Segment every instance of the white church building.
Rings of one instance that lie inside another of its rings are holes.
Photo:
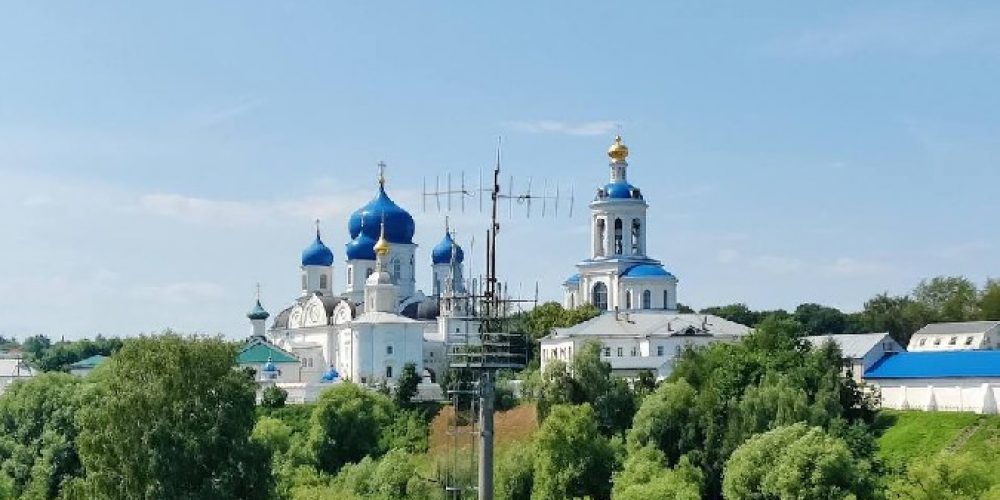
[[[412,241],[416,229],[412,216],[389,197],[385,187],[384,164],[380,164],[377,194],[370,202],[353,213],[348,222],[349,240],[345,250],[344,279],[338,291],[335,281],[334,253],[322,240],[318,225],[314,241],[302,252],[300,271],[301,291],[299,297],[276,315],[269,329],[264,326],[270,315],[257,303],[248,315],[254,326],[254,333],[241,352],[238,363],[258,372],[261,383],[272,383],[288,391],[290,402],[311,401],[329,384],[347,379],[363,385],[394,384],[407,363],[413,363],[424,381],[419,388],[421,397],[433,399],[442,397],[437,381],[447,368],[446,346],[448,333],[477,327],[462,318],[468,301],[462,267],[464,255],[447,226],[442,239],[431,251],[433,295],[429,297],[416,288],[417,245]]]
[[[751,328],[711,315],[681,313],[677,311],[677,278],[647,253],[647,203],[640,189],[629,182],[627,174],[629,150],[619,135],[608,150],[610,173],[610,181],[598,189],[590,208],[591,239],[588,257],[577,264],[577,271],[564,282],[564,307],[572,308],[585,304],[593,305],[603,313],[592,320],[567,328],[558,328],[540,341],[541,370],[554,360],[571,361],[574,354],[586,343],[596,342],[601,345],[602,360],[610,364],[614,373],[623,376],[635,376],[639,371],[648,370],[658,377],[666,377],[672,369],[674,359],[686,346],[700,346],[719,341],[734,341],[749,333]]]

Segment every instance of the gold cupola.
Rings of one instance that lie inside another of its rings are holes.
[[[616,135],[614,142],[609,148],[607,154],[615,162],[623,162],[627,157],[629,153],[628,147],[624,144],[620,135]]]
[[[385,238],[385,225],[384,220],[381,225],[381,231],[380,236],[378,240],[374,245],[373,249],[378,256],[383,256],[383,257],[389,253],[390,247],[389,243]]]

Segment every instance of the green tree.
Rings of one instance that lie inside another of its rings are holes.
[[[614,475],[613,497],[617,500],[647,500],[656,499],[697,500],[701,498],[702,472],[691,463],[686,456],[681,458],[674,469],[667,468],[665,457],[661,451],[651,445],[630,451],[621,471]]]
[[[413,363],[406,363],[398,379],[394,393],[395,404],[401,408],[410,408],[412,405],[412,399],[418,394],[418,387],[421,379],[416,370],[416,365]]]
[[[284,408],[288,395],[287,391],[279,387],[272,385],[262,391],[261,406],[267,408]]]
[[[699,313],[715,315],[727,320],[753,327],[763,319],[760,313],[750,310],[746,304],[739,303],[722,306],[709,307],[700,310]]]
[[[791,426],[781,427],[753,437],[734,451],[726,464],[723,488],[725,498],[732,500],[766,498],[784,499],[809,498],[839,499],[854,498],[871,498],[875,493],[868,474],[868,465],[855,459],[843,440],[827,435],[821,428],[810,428],[802,423]]]
[[[547,364],[537,383],[537,387],[531,388],[537,401],[536,406],[537,417],[539,422],[545,421],[552,407],[563,404],[572,404],[578,400],[580,391],[574,378],[569,374],[566,364],[560,360],[553,360]]]
[[[914,464],[907,472],[905,476],[897,479],[890,484],[889,498],[904,500],[933,500],[949,498],[973,499],[1000,498],[999,492],[990,490],[994,482],[992,473],[978,460],[968,455],[945,453],[936,456],[925,462]]]
[[[577,390],[573,404],[587,403],[591,404],[598,418],[600,430],[607,435],[623,434],[630,424],[635,412],[635,402],[633,393],[626,382],[619,378],[612,377],[610,364],[600,359],[601,345],[596,342],[587,342],[574,356],[572,367],[572,376]]]
[[[635,416],[633,424],[627,435],[627,443],[630,450],[634,450],[648,446],[653,446],[664,454],[666,465],[676,464],[682,455],[698,448],[701,443],[699,432],[699,418],[695,389],[683,379],[676,381],[662,384],[650,396],[646,397]]]
[[[79,454],[87,475],[77,494],[89,498],[167,498],[244,499],[269,497],[271,490],[270,460],[265,449],[250,440],[254,423],[255,383],[242,372],[235,369],[236,345],[219,339],[166,335],[131,339],[97,374],[97,396],[80,413]]]
[[[869,332],[887,332],[902,345],[906,346],[913,333],[927,324],[936,320],[933,312],[921,303],[916,302],[906,296],[892,296],[885,293],[875,296],[866,302],[858,318],[863,330]]]
[[[14,497],[32,499],[49,499],[58,497],[65,482],[82,475],[79,457],[76,450],[76,441],[79,430],[75,419],[84,400],[80,379],[71,375],[54,373],[40,375],[30,380],[13,383],[0,400],[0,470]]]
[[[798,305],[793,315],[794,319],[803,325],[805,332],[815,335],[834,334],[839,334],[844,333],[848,323],[847,316],[838,309],[819,305],[812,303]]]
[[[378,456],[388,449],[386,439],[391,439],[391,433],[386,432],[391,426],[394,417],[393,404],[389,398],[381,394],[361,388],[353,383],[344,382],[321,393],[312,416],[308,442],[318,470],[334,475],[345,464],[358,461],[367,456]]]
[[[615,459],[613,451],[607,439],[599,431],[596,415],[588,404],[576,406],[556,405],[537,433],[533,499],[539,500],[563,499],[588,496],[597,500],[610,498],[610,481]]]
[[[979,301],[979,319],[984,320],[1000,320],[1000,280],[991,278],[987,281],[980,294]]]
[[[263,416],[258,419],[254,427],[251,435],[251,439],[268,450],[273,454],[282,454],[287,452],[291,445],[291,438],[293,433],[293,429],[283,421],[277,418]]]
[[[977,315],[978,292],[975,285],[965,277],[955,276],[938,276],[927,280],[922,280],[913,291],[914,299],[934,313],[938,320],[955,322],[973,320]]]
[[[508,447],[500,452],[497,462],[495,484],[495,497],[501,500],[530,500],[534,483],[534,469],[535,459],[533,445]]]

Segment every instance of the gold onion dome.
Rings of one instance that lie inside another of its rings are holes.
[[[614,161],[619,162],[624,161],[627,157],[629,153],[628,147],[623,143],[620,135],[616,136],[613,144],[609,147],[607,155]]]
[[[373,249],[377,255],[383,256],[387,255],[390,249],[389,243],[385,238],[385,226],[384,221],[381,227],[381,232],[380,236],[378,240],[374,245]]]

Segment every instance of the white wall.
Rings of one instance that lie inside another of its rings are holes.
[[[866,381],[880,391],[883,408],[942,411],[962,411],[993,414],[998,412],[996,401],[1000,394],[1000,378],[961,378],[927,379],[883,379]]]

